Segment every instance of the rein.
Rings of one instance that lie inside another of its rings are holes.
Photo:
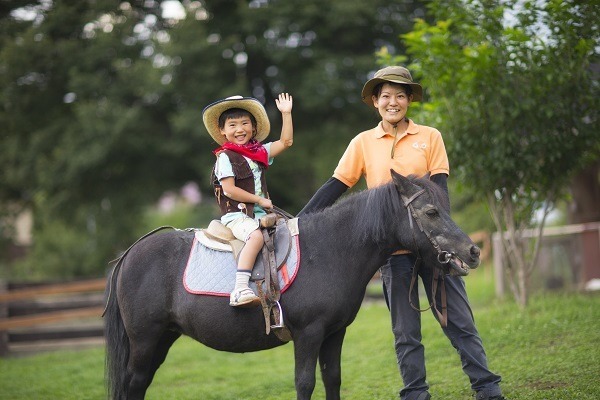
[[[287,220],[295,218],[293,215],[282,209],[276,206],[273,206],[273,211],[283,217]]]
[[[416,241],[413,229],[414,229],[413,219],[416,221],[420,231],[424,233],[437,252],[437,260],[442,264],[448,263],[453,254],[442,250],[440,246],[434,238],[423,227],[420,220],[417,216],[412,203],[418,197],[425,192],[425,189],[421,189],[414,194],[409,198],[401,196],[404,204],[408,211],[408,215],[414,246],[417,250],[417,256],[413,267],[411,280],[408,297],[410,306],[416,311],[423,312],[433,308],[438,316],[441,327],[447,327],[447,301],[444,274],[437,268],[433,271],[432,292],[432,301],[427,309],[420,309],[413,304],[411,295],[414,287],[417,281],[418,271],[421,265],[422,259],[419,249],[416,245]],[[439,284],[441,292],[442,311],[440,312],[437,306],[436,296]]]

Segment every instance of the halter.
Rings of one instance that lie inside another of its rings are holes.
[[[417,216],[412,203],[418,197],[425,192],[425,189],[421,189],[415,193],[409,198],[401,195],[401,197],[406,208],[407,208],[409,221],[411,232],[414,228],[413,219],[416,221],[419,228],[421,232],[423,232],[436,250],[438,254],[437,255],[437,260],[442,264],[448,263],[454,254],[446,251],[441,250],[441,247],[435,239],[431,236],[430,232],[427,232],[423,227],[421,222]],[[413,232],[413,241],[416,245],[416,241]],[[417,250],[418,253],[418,247]]]
[[[409,222],[411,230],[413,243],[417,253],[417,257],[413,268],[408,297],[409,297],[409,303],[413,309],[420,312],[424,312],[432,308],[436,311],[442,328],[447,326],[447,308],[445,284],[444,276],[437,267],[434,271],[432,286],[432,302],[427,309],[421,309],[413,305],[411,297],[412,292],[417,279],[418,271],[420,267],[422,259],[415,239],[413,219],[416,221],[420,231],[424,233],[437,252],[437,259],[440,264],[448,264],[454,253],[441,250],[439,243],[431,236],[430,232],[426,231],[417,215],[412,203],[417,198],[426,191],[421,189],[408,198],[401,194],[402,201],[407,209]],[[441,291],[442,313],[438,310],[436,302],[436,296],[438,284],[441,279]]]

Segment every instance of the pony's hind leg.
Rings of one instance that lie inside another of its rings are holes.
[[[181,335],[181,333],[170,330],[166,330],[163,334],[157,345],[152,361],[151,376],[149,377],[150,381],[147,385],[150,385],[158,368],[160,367],[166,358],[168,352],[173,344]]]
[[[346,327],[329,336],[325,339],[321,346],[319,354],[319,362],[327,400],[340,400],[341,375],[341,356],[343,340],[346,332]]]
[[[181,335],[179,332],[171,331],[164,331],[156,341],[158,335],[154,336],[147,331],[144,340],[131,340],[131,349],[128,366],[128,374],[130,378],[127,393],[127,400],[143,400],[147,390],[151,383],[158,368],[164,361],[171,346]]]

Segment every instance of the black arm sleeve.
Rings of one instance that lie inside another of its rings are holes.
[[[325,183],[321,186],[302,210],[297,214],[300,216],[321,210],[332,205],[348,188],[344,183],[337,179],[332,177]]]
[[[432,181],[442,188],[446,195],[447,201],[447,212],[450,213],[450,204],[449,193],[447,183],[447,179],[448,175],[444,173],[439,173],[441,174],[436,174],[431,176],[430,179]]]

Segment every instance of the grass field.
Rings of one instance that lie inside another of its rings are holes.
[[[526,310],[522,311],[510,300],[499,301],[493,298],[493,284],[489,272],[479,269],[466,278],[477,325],[485,345],[491,369],[503,376],[502,388],[508,400],[539,400],[546,399],[583,400],[600,399],[600,294],[548,293],[535,295]],[[233,354],[215,351],[184,337],[175,344],[147,394],[148,400],[185,399],[229,400],[236,399],[294,399],[293,348],[291,344],[272,350],[257,353]],[[94,348],[77,351],[58,351],[20,358],[0,359],[0,400],[20,399],[105,399],[103,376],[104,348]],[[369,301],[363,306],[355,322],[349,327],[344,346],[342,365],[343,371],[342,398],[347,400],[396,399],[401,383],[395,360],[388,313],[382,301]],[[472,399],[468,380],[461,370],[459,358],[431,314],[427,312],[423,317],[423,341],[425,345],[430,391],[434,399],[445,400]],[[324,399],[323,386],[319,380],[312,399]]]

